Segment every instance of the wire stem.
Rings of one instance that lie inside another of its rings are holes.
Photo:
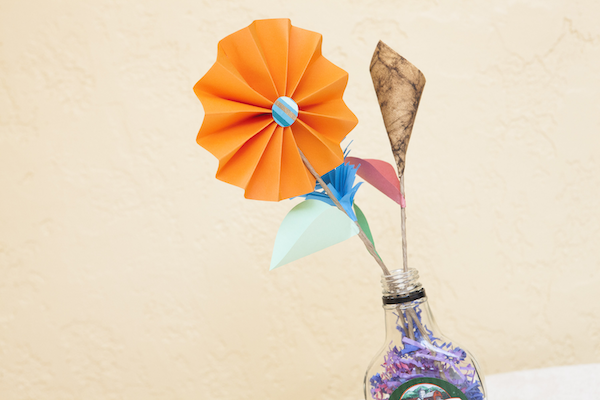
[[[401,207],[401,228],[402,240],[403,262],[403,271],[408,273],[408,268],[407,245],[406,220],[406,213],[405,206],[406,208],[405,200],[404,177],[403,173],[400,177],[400,190],[402,199],[403,199]]]
[[[338,209],[345,213],[343,214],[349,215],[325,183],[321,177],[312,166],[308,160],[300,149],[298,149],[300,155],[305,165],[309,171],[316,179],[325,192],[331,199]],[[368,251],[373,257],[380,267],[385,275],[390,275],[389,271],[385,264],[376,251],[373,245],[364,232],[360,226],[357,221],[353,221],[358,228],[359,232],[358,236],[363,242]]]

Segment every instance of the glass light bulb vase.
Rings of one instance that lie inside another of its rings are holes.
[[[443,335],[436,324],[430,310],[424,288],[418,281],[418,273],[414,268],[407,271],[396,270],[382,277],[383,291],[383,306],[385,313],[386,337],[384,345],[371,362],[365,377],[365,400],[443,400],[450,399],[473,400],[486,400],[486,393],[482,374],[473,356],[463,348]]]

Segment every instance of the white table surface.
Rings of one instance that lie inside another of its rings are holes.
[[[547,368],[542,369],[519,371],[507,373],[490,375],[486,376],[486,383],[489,400],[552,400],[575,399],[600,400],[600,364],[583,364],[579,365]]]

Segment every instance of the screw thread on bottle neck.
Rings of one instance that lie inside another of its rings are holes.
[[[422,289],[422,285],[418,281],[419,275],[417,270],[410,268],[405,273],[402,269],[392,270],[389,275],[382,275],[381,281],[383,289],[383,295],[388,296],[405,295]]]

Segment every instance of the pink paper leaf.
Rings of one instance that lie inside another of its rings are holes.
[[[360,166],[357,171],[357,175],[386,195],[400,205],[401,203],[400,184],[394,168],[392,165],[384,161],[375,159],[363,159],[356,157],[346,157],[345,161],[355,166],[361,165]]]

